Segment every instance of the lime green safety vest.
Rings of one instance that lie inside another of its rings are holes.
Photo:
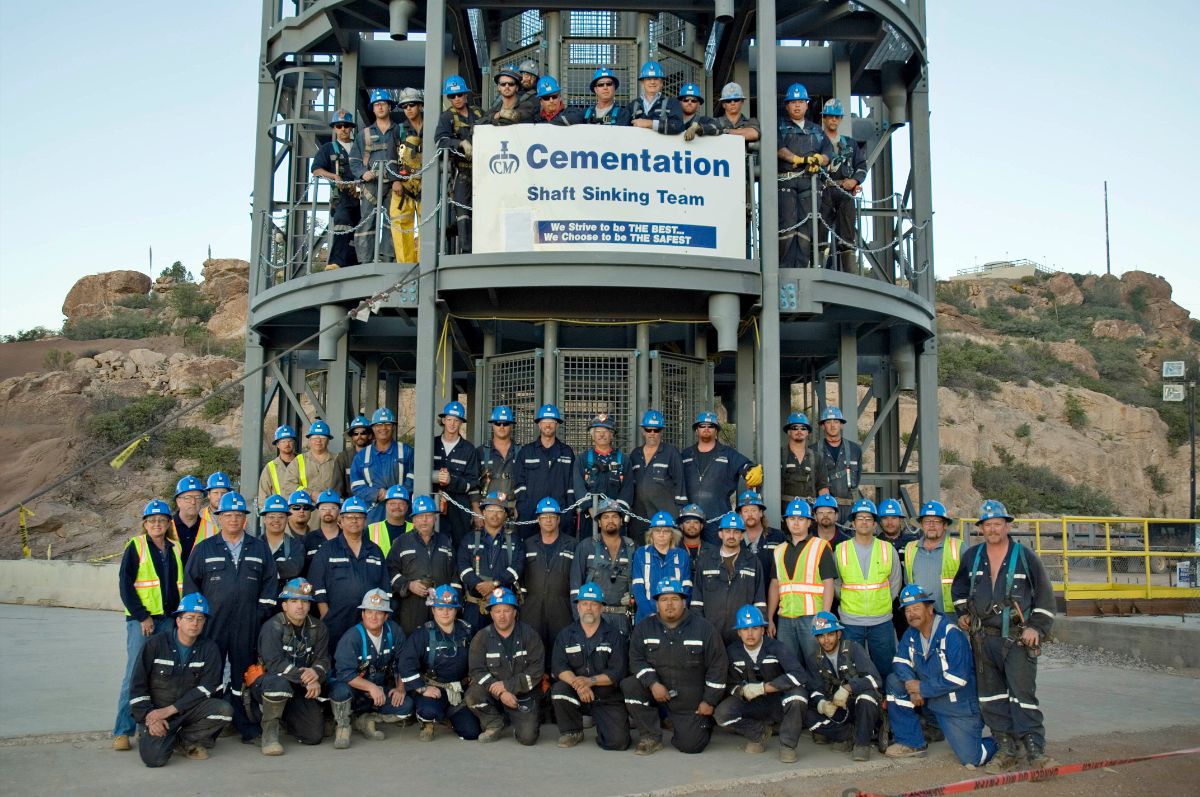
[[[842,582],[841,607],[847,614],[861,616],[875,616],[890,615],[892,610],[892,599],[889,579],[894,548],[888,543],[876,538],[873,543],[868,572],[865,578],[862,573],[852,539],[838,545],[836,550]]]
[[[943,599],[943,609],[949,611],[952,606],[951,587],[960,563],[960,541],[955,538],[948,538],[944,540],[941,573],[941,580]],[[919,542],[915,540],[907,544],[905,550],[906,583],[913,584],[913,564]]]
[[[136,547],[139,559],[138,569],[135,576],[134,587],[144,607],[153,616],[164,615],[163,597],[160,579],[154,567],[149,548],[150,543],[146,535],[138,535],[130,540],[129,544]],[[182,595],[183,577],[183,569],[178,546],[170,545],[175,560],[178,592]],[[126,615],[131,616],[127,608]]]
[[[795,618],[814,615],[825,608],[823,602],[824,585],[819,573],[819,562],[830,543],[817,536],[810,536],[798,558],[793,572],[787,574],[784,555],[790,543],[779,544],[774,550],[775,565],[779,583],[779,613],[781,617]]]
[[[388,533],[386,525],[386,521],[379,521],[368,525],[368,535],[371,540],[380,547],[386,557],[388,555],[392,542]],[[411,522],[405,521],[405,533],[410,532],[414,529]]]

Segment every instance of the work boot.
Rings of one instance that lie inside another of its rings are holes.
[[[112,742],[112,749],[115,751],[127,751],[131,750],[130,739],[128,735],[121,734],[113,737]]]
[[[332,706],[334,718],[336,724],[334,745],[334,749],[346,749],[350,747],[351,727],[351,700],[339,702],[333,702]]]
[[[886,748],[885,755],[890,758],[926,757],[928,753],[928,747],[924,746],[916,748],[900,743],[893,743]]]
[[[871,749],[870,745],[854,745],[851,757],[853,761],[859,762],[868,761],[870,758]]]
[[[812,737],[814,744],[819,745],[826,745],[830,744],[829,738],[823,734],[817,732],[813,732]]]
[[[384,740],[386,736],[382,731],[377,729],[376,724],[379,715],[372,713],[364,713],[355,718],[352,723],[354,729],[359,731],[364,737],[371,740],[380,741]]]
[[[646,737],[639,740],[634,753],[639,756],[647,756],[655,753],[664,748],[661,739]]]
[[[264,699],[262,706],[262,714],[261,725],[262,729],[261,744],[261,753],[266,756],[278,756],[284,754],[284,749],[280,741],[280,720],[286,706],[286,701],[276,701]]]
[[[1032,769],[1041,769],[1058,766],[1058,762],[1046,755],[1044,748],[1044,741],[1035,737],[1032,733],[1023,737],[1023,741],[1029,766]]]
[[[423,742],[431,742],[434,738],[434,723],[428,722],[421,722],[421,729],[419,735],[419,740]]]
[[[477,740],[481,743],[490,743],[498,740],[502,736],[504,729],[503,724],[486,728],[482,731]]]
[[[563,748],[571,748],[583,741],[584,736],[582,732],[568,732],[560,735],[558,742],[558,747]]]
[[[798,760],[798,753],[796,749],[792,747],[781,746],[779,752],[779,759],[781,763],[796,763]]]
[[[1018,763],[1016,743],[1015,737],[1010,734],[998,733],[994,737],[997,745],[997,751],[984,769],[988,774],[1001,774],[1015,768]]]
[[[771,730],[769,726],[764,729],[760,739],[747,741],[744,747],[745,752],[751,754],[762,754],[765,750],[765,742],[771,737]]]
[[[209,758],[208,750],[201,744],[188,744],[184,750],[184,755],[191,760],[205,760]]]

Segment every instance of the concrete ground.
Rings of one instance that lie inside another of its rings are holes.
[[[108,743],[124,656],[124,616],[111,612],[0,605],[0,666],[5,675],[0,684],[0,772],[4,772],[4,794],[127,795],[162,787],[168,777],[173,794],[235,793],[241,795],[324,795],[344,792],[349,773],[356,783],[388,783],[396,789],[401,765],[404,791],[432,796],[485,790],[489,793],[583,797],[665,791],[679,793],[730,786],[732,781],[767,782],[820,778],[834,795],[848,779],[864,789],[899,765],[875,755],[870,763],[852,765],[846,755],[802,741],[798,765],[780,765],[773,752],[751,757],[742,752],[740,740],[720,731],[705,754],[687,757],[669,748],[649,758],[598,750],[589,731],[585,744],[563,752],[554,747],[558,729],[548,725],[538,746],[522,749],[511,738],[486,746],[459,740],[443,729],[433,744],[417,743],[415,728],[387,727],[388,741],[371,743],[356,735],[351,750],[335,752],[329,742],[312,749],[286,739],[287,756],[263,758],[257,749],[224,737],[206,763],[174,758],[165,771],[143,768],[136,753],[112,753]],[[1065,761],[1087,759],[1069,748],[1068,740],[1113,729],[1128,733],[1197,724],[1200,681],[1184,676],[1057,661],[1045,656],[1038,688],[1046,712],[1050,752]],[[944,744],[934,744],[928,762],[950,763],[951,755]],[[907,768],[924,766],[924,762],[904,761]]]

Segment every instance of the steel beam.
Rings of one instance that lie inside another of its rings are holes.
[[[843,324],[841,329],[839,351],[839,405],[846,421],[845,437],[858,441],[858,407],[857,392],[858,370],[858,348],[857,325],[851,324]]]

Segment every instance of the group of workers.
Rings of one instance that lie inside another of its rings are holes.
[[[966,549],[946,532],[951,519],[940,502],[926,501],[917,514],[919,532],[910,529],[900,501],[839,503],[835,488],[854,482],[861,453],[841,436],[841,413],[831,406],[820,416],[826,439],[807,449],[808,420],[801,412],[788,417],[783,530],[766,527],[760,467],[719,440],[716,413],[699,413],[695,444],[681,453],[662,440],[663,416],[652,409],[642,418],[646,444],[627,456],[613,448],[611,416],[594,416],[589,451],[577,457],[556,435],[562,416],[553,404],[538,409],[538,440],[514,446],[512,409],[496,407],[489,443],[476,447],[460,435],[466,409],[452,401],[443,410],[428,493],[413,496],[412,448],[395,440],[395,416],[385,409],[351,423],[355,452],[341,461],[328,450],[329,427],[319,420],[309,429],[310,451],[295,454],[296,434],[285,425],[274,436],[280,455],[264,468],[259,488],[275,490],[260,500],[261,535],[246,533],[251,507],[223,474],[179,480],[174,503],[152,500],[122,557],[119,588],[127,613],[127,664],[114,731],[113,748],[128,751],[134,731],[145,764],[162,767],[176,750],[191,759],[205,759],[221,732],[235,732],[270,756],[282,754],[284,733],[312,746],[332,734],[335,748],[349,747],[352,728],[368,739],[384,739],[383,723],[419,724],[422,742],[446,724],[459,738],[496,741],[511,727],[519,743],[532,746],[545,722],[557,723],[560,748],[579,744],[587,715],[604,750],[635,748],[640,756],[660,750],[667,727],[678,751],[701,753],[717,725],[745,737],[745,751],[759,754],[776,731],[781,761],[795,762],[801,736],[841,747],[865,761],[873,745],[890,757],[925,756],[929,741],[944,739],[962,764],[995,772],[1050,765],[1036,692],[1036,661],[1053,619],[1052,587],[1036,553],[1009,537],[1012,518],[999,501],[984,502],[977,525],[984,541]]]
[[[442,93],[448,105],[437,121],[435,136],[438,149],[451,152],[449,252],[471,252],[472,138],[475,125],[548,124],[563,126],[590,124],[638,127],[690,141],[698,136],[737,135],[749,143],[761,139],[758,121],[742,113],[747,98],[740,84],[731,81],[722,88],[715,117],[703,114],[704,96],[699,84],[684,82],[674,98],[663,94],[665,72],[659,61],[647,61],[638,73],[638,96],[623,106],[615,98],[620,82],[613,69],[597,67],[589,84],[595,100],[585,106],[566,105],[558,79],[540,74],[537,64],[529,59],[518,66],[502,68],[494,74],[497,98],[486,112],[471,104],[471,91],[464,77],[453,74],[445,79]],[[369,98],[374,121],[356,134],[353,115],[341,109],[333,114],[333,140],[323,145],[312,163],[312,174],[332,182],[331,219],[333,238],[326,267],[335,268],[373,260],[417,263],[416,227],[420,216],[421,139],[423,127],[424,92],[415,88],[403,88],[394,102],[388,90],[374,89]],[[819,235],[818,261],[849,272],[855,269],[856,198],[866,177],[866,160],[855,138],[838,132],[845,114],[841,101],[832,98],[821,106],[819,127],[807,120],[809,96],[805,86],[796,82],[787,88],[778,132],[779,186],[779,258],[782,267],[806,267],[813,264],[813,230]],[[376,209],[385,208],[389,234],[381,235],[376,225]],[[392,120],[397,105],[403,112],[402,120]]]

